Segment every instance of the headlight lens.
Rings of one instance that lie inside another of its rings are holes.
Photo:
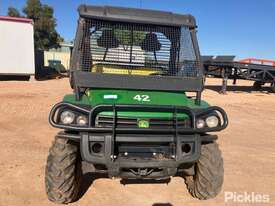
[[[60,116],[60,119],[63,124],[72,124],[75,118],[75,114],[73,112],[69,111],[63,111]]]
[[[206,123],[209,128],[213,128],[218,126],[219,122],[219,120],[217,116],[210,116],[206,118]]]
[[[86,117],[82,115],[81,115],[77,117],[76,123],[81,126],[83,126],[87,125],[87,121],[88,123],[87,118],[88,117]]]
[[[205,121],[202,119],[198,119],[196,123],[196,127],[199,129],[201,129],[205,127]]]

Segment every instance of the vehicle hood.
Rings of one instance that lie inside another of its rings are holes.
[[[87,91],[80,101],[76,103],[74,95],[66,95],[63,101],[78,104],[82,104],[94,106],[105,104],[115,105],[119,104],[124,105],[124,104],[137,105],[148,105],[171,106],[185,106],[191,108],[201,108],[208,107],[208,104],[204,101],[200,106],[196,105],[194,99],[188,98],[184,92],[179,93],[179,92],[148,91],[134,90],[124,90],[102,89],[92,89]],[[174,114],[167,112],[136,112],[118,112],[118,116],[126,117],[155,118],[171,118]],[[113,112],[102,112],[101,115],[108,116],[113,115]],[[188,116],[185,114],[178,114],[178,116],[183,118]]]

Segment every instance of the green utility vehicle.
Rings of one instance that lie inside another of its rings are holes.
[[[217,136],[209,133],[225,129],[228,123],[227,116],[223,109],[208,104],[200,99],[203,88],[203,72],[198,44],[196,36],[196,21],[191,15],[183,15],[157,11],[127,8],[90,6],[79,6],[80,16],[72,56],[70,74],[70,83],[75,92],[65,96],[62,102],[55,105],[51,111],[49,118],[50,124],[54,127],[62,129],[57,135],[49,153],[46,169],[46,189],[48,197],[51,201],[59,203],[69,203],[77,200],[81,186],[82,169],[84,164],[87,170],[94,173],[104,173],[110,177],[118,177],[124,179],[151,179],[155,180],[166,179],[176,175],[185,178],[188,190],[192,196],[201,199],[206,199],[215,197],[221,189],[223,181],[223,160],[217,142]]]

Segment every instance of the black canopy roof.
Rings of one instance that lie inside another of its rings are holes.
[[[142,23],[146,24],[150,24],[170,26],[182,26],[184,25],[192,28],[196,27],[196,23],[195,18],[191,15],[186,15],[176,14],[171,12],[167,12],[152,10],[143,9],[127,8],[120,7],[100,6],[92,6],[82,5],[78,8],[80,17],[100,19],[124,22]]]

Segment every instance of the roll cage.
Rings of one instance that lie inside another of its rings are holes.
[[[71,62],[71,66],[70,70],[74,88],[78,98],[86,88],[106,88],[142,90],[171,91],[175,92],[182,91],[196,92],[196,98],[198,104],[200,102],[201,92],[203,88],[202,67],[196,33],[196,23],[194,18],[190,15],[182,15],[165,12],[139,9],[135,9],[115,7],[109,7],[87,6],[83,5],[79,7],[79,16],[78,27]]]

